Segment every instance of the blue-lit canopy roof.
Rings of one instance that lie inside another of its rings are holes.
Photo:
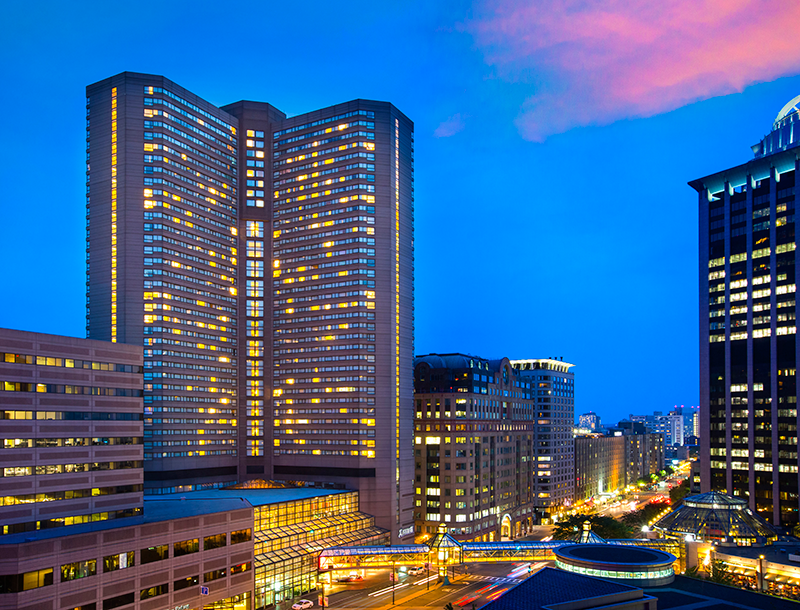
[[[781,109],[773,123],[771,132],[765,136],[759,143],[751,147],[756,158],[762,157],[796,147],[800,144],[800,100],[800,95],[791,100]]]
[[[793,113],[800,112],[800,108],[797,107],[800,103],[800,94],[786,104],[781,110],[777,116],[773,124],[773,129],[777,127],[780,122],[789,115]]]
[[[710,492],[687,497],[679,507],[662,518],[655,524],[654,529],[670,536],[681,537],[690,536],[703,541],[748,540],[752,542],[769,542],[776,539],[776,533],[766,521],[749,509],[746,502],[741,499],[716,492]]]

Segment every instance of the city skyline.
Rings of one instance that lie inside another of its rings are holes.
[[[505,4],[493,16],[483,4],[370,8],[358,4],[339,15],[331,6],[301,15],[286,8],[252,8],[250,22],[280,21],[269,43],[285,51],[264,67],[267,49],[256,35],[241,40],[244,60],[233,66],[227,54],[197,44],[191,62],[185,54],[142,53],[140,37],[167,40],[181,27],[191,29],[214,15],[201,3],[195,16],[187,16],[176,2],[155,24],[127,9],[79,20],[53,4],[39,3],[43,17],[33,21],[31,6],[3,9],[14,33],[3,42],[5,82],[30,100],[22,105],[14,95],[2,101],[8,114],[29,127],[32,136],[5,148],[4,175],[8,189],[7,221],[0,236],[11,252],[28,252],[6,271],[9,287],[0,310],[2,326],[84,337],[84,85],[128,69],[163,74],[219,105],[233,99],[266,99],[292,115],[357,97],[391,100],[417,125],[416,354],[453,352],[518,357],[529,355],[560,357],[577,365],[576,410],[597,412],[609,423],[637,413],[698,403],[696,202],[685,181],[738,162],[768,130],[771,118],[800,91],[797,58],[784,56],[758,73],[709,60],[702,64],[731,76],[706,87],[675,87],[657,103],[647,102],[655,87],[649,81],[641,98],[608,99],[593,89],[575,90],[574,68],[560,82],[547,73],[564,66],[564,57],[544,56],[540,72],[514,62],[519,32],[504,29]],[[610,354],[650,364],[651,374],[628,377],[624,392],[607,392],[606,363]],[[526,103],[535,90],[533,80],[545,90],[561,91],[571,110],[563,121]],[[353,74],[339,74],[336,46],[343,54],[373,47]],[[715,154],[695,144],[694,134],[714,131]],[[481,296],[486,283],[510,296],[500,305]],[[524,24],[559,34],[553,23],[520,21]],[[770,24],[756,21],[746,32],[762,35]],[[29,188],[44,178],[58,188],[38,191]],[[497,32],[509,32],[509,45],[496,42]],[[549,125],[547,130],[530,128],[532,118]],[[784,20],[797,21],[796,13],[776,11]],[[659,340],[642,342],[648,327]],[[389,26],[398,34],[394,40],[384,35]],[[101,32],[112,24],[116,37]],[[97,36],[80,36],[89,27]],[[633,69],[619,78],[637,76]]]

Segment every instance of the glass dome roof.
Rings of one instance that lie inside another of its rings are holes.
[[[683,538],[689,536],[702,541],[734,541],[746,544],[761,542],[768,543],[776,539],[777,534],[767,522],[751,511],[744,500],[716,492],[710,492],[698,495],[686,497],[682,505],[665,516],[655,524],[654,529],[670,536]]]

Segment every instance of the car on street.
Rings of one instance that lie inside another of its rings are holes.
[[[408,573],[409,575],[414,576],[421,574],[425,571],[423,566],[415,566],[408,569]]]
[[[301,599],[296,603],[292,605],[292,610],[306,610],[314,606],[313,602],[309,600]]]
[[[350,582],[354,582],[359,581],[364,579],[360,574],[356,573],[351,573],[347,575],[337,578],[336,581],[345,583]]]

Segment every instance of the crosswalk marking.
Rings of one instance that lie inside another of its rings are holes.
[[[518,582],[519,579],[511,578],[500,576],[492,576],[472,574],[466,577],[468,580],[477,581],[487,581],[514,582]]]

